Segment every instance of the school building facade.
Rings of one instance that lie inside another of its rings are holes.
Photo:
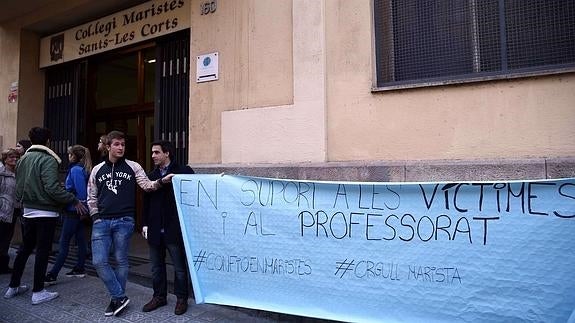
[[[32,126],[45,125],[54,131],[53,149],[64,157],[67,145],[79,143],[95,149],[99,135],[118,128],[128,134],[128,157],[139,161],[147,170],[151,168],[149,144],[156,139],[168,139],[176,143],[178,159],[191,165],[198,172],[239,174],[304,179],[375,181],[452,181],[575,177],[575,5],[573,1],[447,0],[426,1],[406,0],[191,0],[119,1],[105,0],[33,1],[21,2],[8,0],[0,17],[0,142],[3,149],[14,145]]]

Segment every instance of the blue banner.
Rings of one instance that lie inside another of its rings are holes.
[[[258,309],[319,318],[356,322],[383,321],[442,321],[507,322],[520,321],[575,322],[575,179],[496,182],[421,183],[374,183],[301,181],[221,175],[177,175],[172,179],[196,301]]]

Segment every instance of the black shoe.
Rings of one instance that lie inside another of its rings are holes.
[[[177,315],[181,315],[185,313],[187,311],[188,307],[187,298],[178,298],[177,301],[174,312],[176,316]]]
[[[85,270],[81,269],[74,268],[73,270],[65,274],[67,278],[68,277],[73,277],[84,278],[86,274],[85,275]]]
[[[154,310],[162,306],[165,306],[167,303],[167,301],[165,297],[153,297],[149,302],[144,305],[142,311],[145,312],[149,312]]]
[[[115,316],[119,315],[120,312],[128,305],[130,301],[128,297],[126,296],[125,296],[120,299],[114,300],[113,301],[113,305],[114,309],[113,314]]]
[[[114,304],[114,300],[111,300],[110,303],[106,309],[104,315],[107,316],[112,316],[114,313],[114,308],[115,310]]]
[[[47,285],[53,285],[57,283],[57,279],[53,274],[49,273],[45,275],[44,282]]]

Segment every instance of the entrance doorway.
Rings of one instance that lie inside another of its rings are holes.
[[[88,106],[89,116],[92,120],[87,123],[92,127],[87,133],[95,164],[101,160],[96,148],[100,136],[108,133],[113,130],[123,131],[126,136],[126,144],[125,157],[139,163],[146,171],[150,171],[153,166],[151,159],[151,144],[154,139],[154,107],[156,75],[156,53],[155,44],[151,43],[109,56],[100,57],[90,62],[88,73]],[[136,226],[139,227],[141,223],[142,192],[138,190],[136,205]]]
[[[94,127],[93,131],[87,131],[92,137],[89,141],[94,144],[89,148],[96,149],[99,137],[113,130],[123,131],[127,137],[126,158],[137,161],[147,170],[151,168],[149,153],[149,146],[153,140],[155,81],[155,50],[154,43],[122,53],[117,53],[113,56],[101,58],[90,63],[88,87],[88,107],[92,121],[87,123]]]
[[[181,164],[187,164],[188,158],[189,76],[190,60],[189,56],[190,42],[190,30],[184,30],[126,49],[104,53],[87,59],[50,67],[46,69],[46,82],[44,116],[44,125],[52,130],[52,147],[63,161],[60,171],[63,177],[67,170],[67,146],[75,144],[80,144],[90,148],[94,165],[101,161],[97,150],[97,144],[100,136],[114,130],[123,131],[127,137],[126,158],[136,161],[147,171],[152,170],[151,151],[151,142],[159,139],[173,141],[175,148],[175,160]],[[141,205],[142,195],[140,190],[137,203],[136,225],[141,225]]]

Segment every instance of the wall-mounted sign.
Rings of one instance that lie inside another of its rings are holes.
[[[158,0],[147,2],[143,4],[102,18],[41,39],[40,56],[40,64],[41,68],[74,60],[133,44],[185,29],[190,27],[190,0]]]
[[[18,82],[12,82],[10,88],[10,90],[8,96],[8,102],[10,103],[14,103],[17,101],[18,95],[18,91],[19,85],[18,87]]]
[[[209,81],[218,80],[218,52],[211,53],[197,56],[196,73],[196,82],[199,83]]]

